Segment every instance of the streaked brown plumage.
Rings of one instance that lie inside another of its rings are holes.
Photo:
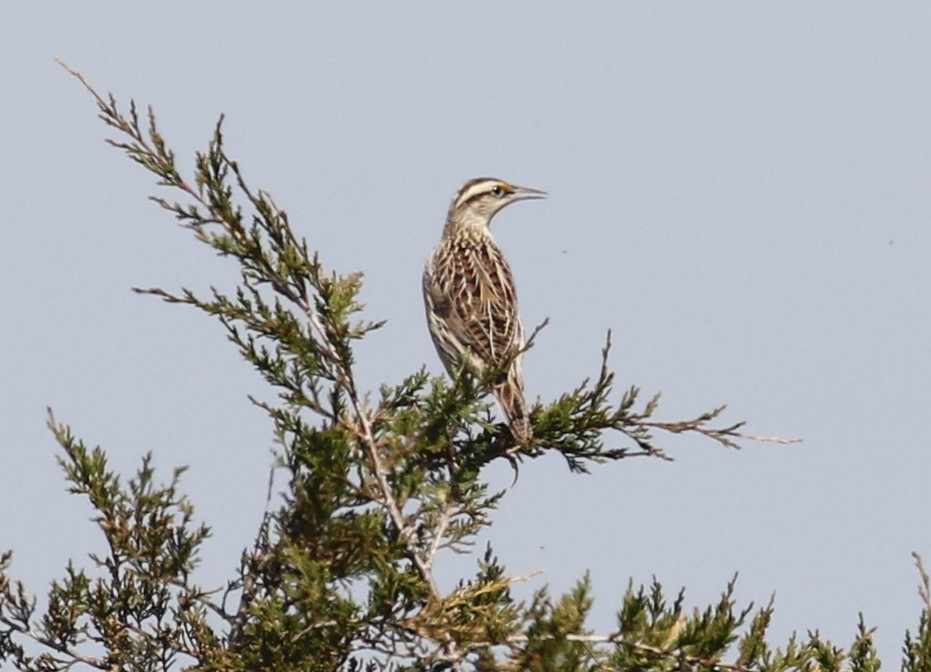
[[[519,440],[527,442],[532,436],[523,389],[523,381],[520,364],[524,335],[518,312],[516,290],[510,268],[490,233],[490,223],[495,214],[510,203],[528,199],[543,198],[545,193],[537,190],[515,186],[494,178],[476,178],[463,185],[451,204],[440,244],[427,259],[423,277],[423,291],[428,325],[438,353],[450,375],[460,367],[481,378],[487,367],[506,369],[501,379],[491,384],[491,390],[498,400],[514,435]]]

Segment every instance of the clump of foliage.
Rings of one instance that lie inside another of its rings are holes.
[[[195,521],[193,503],[180,489],[181,468],[164,483],[156,478],[149,455],[128,481],[110,469],[104,449],[88,447],[50,414],[49,425],[64,453],[59,459],[72,492],[89,499],[108,552],[90,556],[86,567],[70,561],[62,578],[53,582],[43,612],[23,585],[10,578],[11,553],[0,555],[0,660],[20,670],[271,670],[735,670],[875,670],[879,667],[869,630],[861,619],[853,645],[845,652],[813,634],[775,649],[764,640],[774,607],[737,606],[729,583],[716,605],[688,610],[682,592],[670,598],[660,584],[630,586],[621,603],[614,632],[594,633],[585,625],[593,600],[588,577],[562,597],[540,590],[526,603],[511,596],[514,580],[489,547],[470,576],[445,593],[435,580],[435,566],[445,550],[469,552],[505,495],[482,480],[482,467],[495,459],[519,463],[555,450],[573,472],[636,456],[670,459],[656,441],[657,432],[692,433],[736,448],[742,423],[714,427],[723,407],[681,422],[657,422],[658,395],[643,403],[635,386],[613,403],[614,375],[608,366],[609,338],[598,374],[552,402],[532,408],[533,442],[515,445],[506,427],[493,423],[489,403],[476,386],[418,372],[371,395],[357,388],[352,346],[382,324],[360,318],[361,275],[329,271],[267,193],[251,189],[224,149],[221,119],[205,152],[197,154],[193,181],[182,176],[151,111],[141,117],[134,103],[123,113],[112,96],[103,97],[72,71],[96,99],[101,119],[117,133],[109,142],[149,171],[180,200],[152,198],[200,241],[240,266],[240,282],[232,291],[135,290],[202,310],[222,323],[229,340],[273,390],[273,401],[252,400],[271,420],[285,481],[233,576],[222,586],[200,586],[196,580],[199,552],[211,529]],[[923,574],[925,605],[916,634],[906,637],[904,670],[930,670],[931,638],[927,576]],[[608,431],[625,445],[605,444]]]

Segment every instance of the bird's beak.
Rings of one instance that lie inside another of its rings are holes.
[[[512,196],[513,200],[542,199],[547,197],[547,192],[527,187],[522,187],[514,185],[515,190]]]

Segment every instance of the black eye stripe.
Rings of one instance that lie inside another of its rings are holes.
[[[456,195],[453,202],[452,207],[460,208],[481,199],[486,199],[490,197],[497,199],[502,199],[514,193],[514,189],[504,182],[485,178],[471,180],[463,186]]]

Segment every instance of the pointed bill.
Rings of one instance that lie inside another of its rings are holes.
[[[547,192],[540,190],[527,187],[523,187],[515,185],[512,185],[514,189],[512,196],[513,200],[543,199],[547,197]]]

